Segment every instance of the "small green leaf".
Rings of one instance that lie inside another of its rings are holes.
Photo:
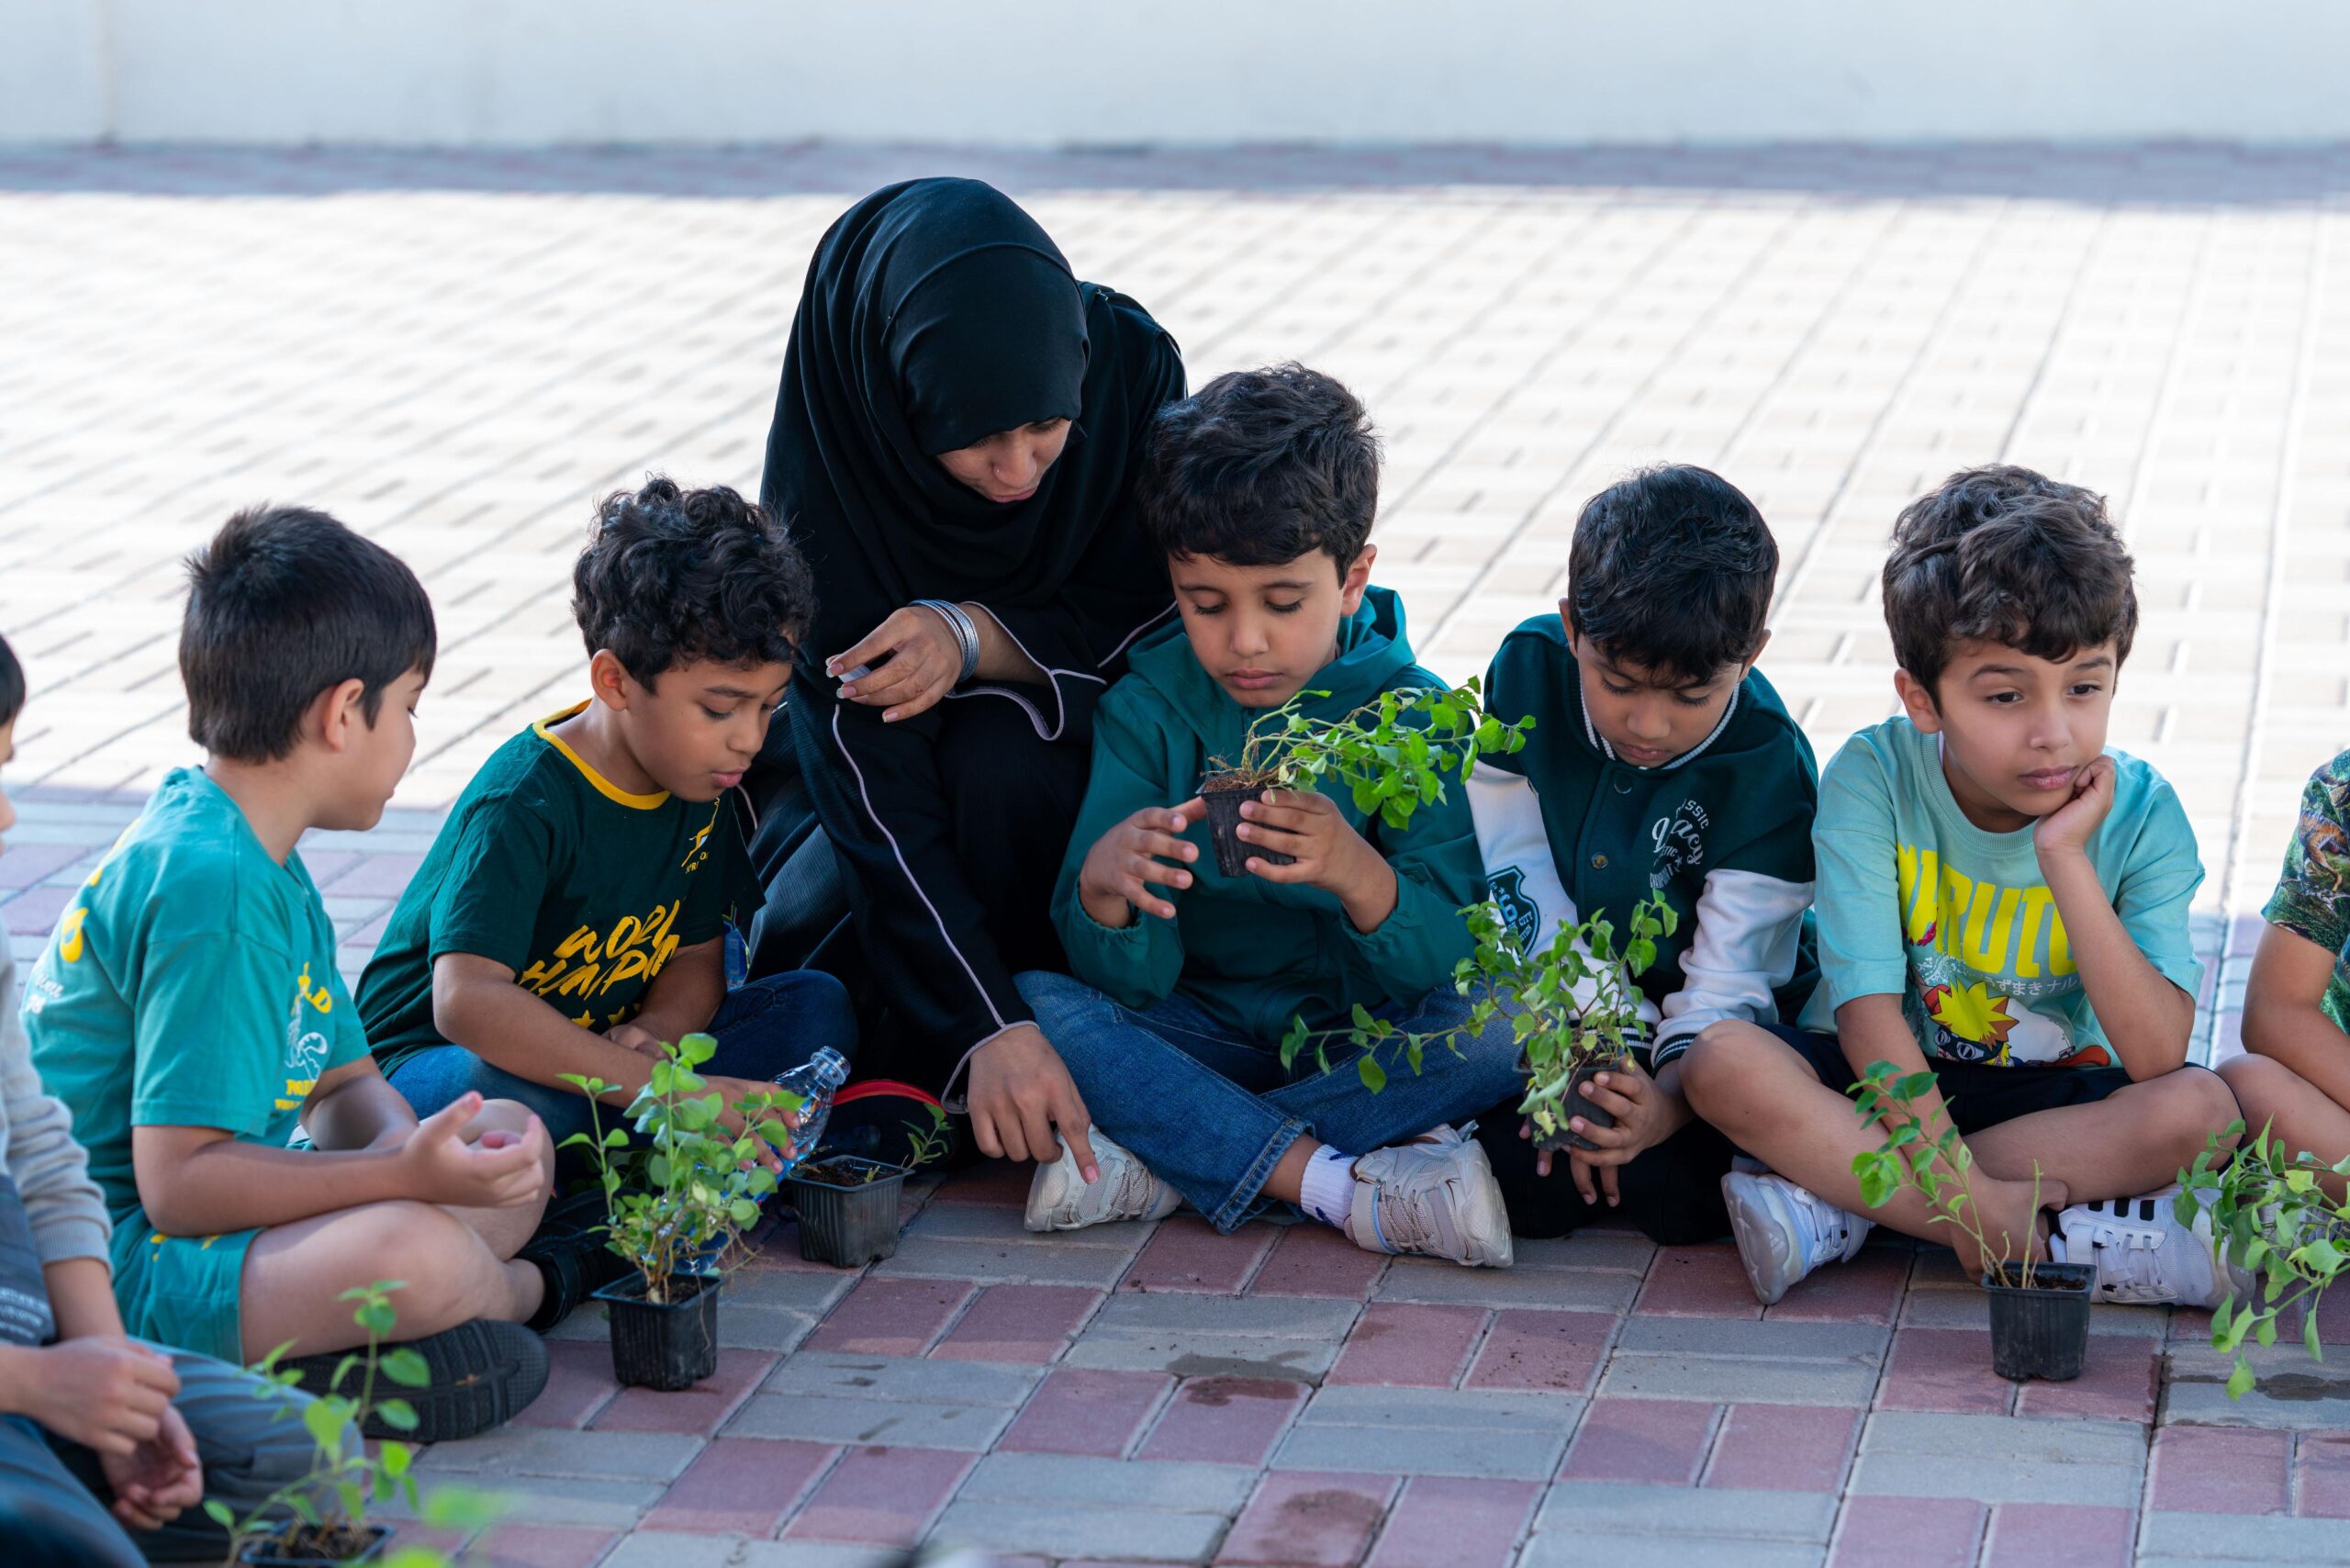
[[[423,1388],[431,1382],[429,1365],[419,1352],[403,1345],[383,1352],[377,1368],[390,1382],[409,1388]]]
[[[1358,1073],[1362,1082],[1369,1091],[1375,1094],[1382,1091],[1387,1081],[1387,1074],[1372,1055],[1366,1053],[1358,1058]]]
[[[2227,1381],[2226,1391],[2229,1398],[2232,1400],[2239,1399],[2254,1387],[2256,1380],[2252,1368],[2247,1361],[2238,1359]]]
[[[413,1406],[405,1399],[388,1398],[378,1403],[375,1414],[383,1423],[403,1432],[414,1431],[420,1422]]]

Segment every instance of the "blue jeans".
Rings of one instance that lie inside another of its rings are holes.
[[[707,1029],[718,1041],[717,1053],[703,1070],[713,1074],[766,1082],[811,1059],[819,1048],[829,1047],[853,1061],[858,1030],[846,989],[830,974],[802,970],[765,977],[730,990]],[[565,1182],[593,1174],[594,1163],[585,1148],[561,1148],[569,1137],[591,1132],[589,1101],[568,1084],[542,1084],[505,1071],[459,1046],[446,1045],[423,1049],[401,1062],[389,1080],[421,1118],[434,1114],[469,1092],[518,1102],[538,1114],[558,1148],[558,1179]],[[621,1125],[616,1106],[600,1111],[605,1126]]]
[[[1292,1075],[1281,1068],[1278,1050],[1228,1027],[1181,992],[1141,1011],[1126,1008],[1072,977],[1032,970],[1017,976],[1016,985],[1069,1071],[1095,1124],[1185,1197],[1221,1231],[1231,1231],[1266,1207],[1261,1188],[1290,1145],[1304,1134],[1345,1153],[1359,1154],[1404,1141],[1522,1093],[1514,1034],[1505,1017],[1460,1046],[1460,1055],[1436,1047],[1415,1076],[1391,1046],[1381,1060],[1391,1070],[1384,1089],[1374,1095],[1358,1077],[1356,1047],[1331,1051],[1328,1072],[1302,1054]],[[1406,1032],[1426,1033],[1464,1022],[1471,1002],[1441,988],[1409,1006],[1390,1005],[1371,1010]]]

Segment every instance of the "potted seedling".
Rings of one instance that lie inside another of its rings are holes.
[[[461,1531],[489,1523],[498,1511],[495,1500],[465,1489],[438,1490],[420,1510],[411,1447],[398,1440],[384,1440],[372,1455],[356,1432],[370,1419],[398,1431],[413,1430],[418,1421],[411,1405],[397,1395],[377,1396],[378,1380],[404,1387],[422,1387],[431,1380],[428,1367],[416,1350],[381,1347],[397,1321],[390,1298],[404,1282],[385,1281],[342,1292],[339,1299],[354,1303],[353,1321],[366,1332],[366,1344],[340,1360],[323,1394],[300,1403],[285,1397],[302,1381],[300,1372],[278,1367],[292,1342],[277,1347],[254,1368],[265,1381],[255,1396],[277,1401],[287,1415],[297,1410],[313,1443],[313,1462],[308,1473],[276,1489],[241,1518],[219,1498],[206,1499],[203,1509],[230,1536],[229,1561],[253,1568],[309,1568],[328,1564],[380,1564],[380,1568],[445,1568],[449,1559],[432,1548],[408,1544],[384,1557],[392,1529],[369,1521],[369,1505],[399,1497],[431,1527]]]
[[[797,1212],[800,1251],[804,1260],[851,1268],[895,1255],[899,1238],[903,1183],[913,1169],[944,1158],[949,1147],[945,1109],[932,1104],[929,1124],[905,1123],[910,1140],[909,1162],[902,1167],[847,1153],[829,1154],[794,1168],[787,1179]]]
[[[630,1275],[592,1294],[610,1307],[614,1376],[623,1384],[673,1391],[689,1387],[715,1372],[720,1279],[714,1261],[758,1218],[760,1199],[776,1190],[776,1176],[762,1161],[762,1148],[788,1145],[791,1129],[777,1116],[797,1113],[801,1097],[778,1088],[744,1098],[733,1107],[745,1129],[737,1136],[724,1126],[722,1099],[696,1070],[716,1053],[716,1040],[698,1032],[664,1046],[646,1085],[626,1110],[645,1147],[633,1148],[626,1127],[600,1126],[599,1096],[618,1087],[593,1076],[562,1075],[589,1098],[592,1133],[573,1135],[563,1147],[585,1146],[598,1163],[607,1206],[607,1247],[631,1266]]]
[[[1640,993],[1633,981],[1655,961],[1657,939],[1677,929],[1677,914],[1661,895],[1652,894],[1633,907],[1622,956],[1616,954],[1616,927],[1603,910],[1578,923],[1561,922],[1548,943],[1529,953],[1523,949],[1502,907],[1490,902],[1463,910],[1477,950],[1455,967],[1455,989],[1473,1002],[1465,1021],[1442,1031],[1412,1034],[1356,1006],[1349,1029],[1313,1032],[1295,1019],[1281,1048],[1285,1066],[1310,1046],[1326,1071],[1327,1041],[1338,1037],[1362,1048],[1356,1070],[1373,1092],[1384,1087],[1389,1073],[1378,1058],[1384,1048],[1419,1072],[1427,1050],[1438,1046],[1459,1054],[1461,1041],[1477,1037],[1499,1016],[1509,1017],[1528,1089],[1519,1109],[1531,1125],[1539,1148],[1594,1148],[1572,1126],[1577,1117],[1595,1126],[1613,1127],[1613,1115],[1585,1097],[1592,1075],[1622,1065],[1641,1036]]]
[[[1341,784],[1358,811],[1395,829],[1404,828],[1418,807],[1445,798],[1447,775],[1470,778],[1477,755],[1519,750],[1534,722],[1530,716],[1510,725],[1483,712],[1476,679],[1455,689],[1401,687],[1334,720],[1313,719],[1301,711],[1306,700],[1329,696],[1327,691],[1305,691],[1250,722],[1237,758],[1211,757],[1200,789],[1218,868],[1226,878],[1243,875],[1251,854],[1271,865],[1287,865],[1292,857],[1246,844],[1237,836],[1242,804],[1270,790],[1310,790],[1326,777]]]
[[[2085,1363],[2096,1268],[2090,1264],[2034,1261],[2028,1234],[2018,1262],[2012,1238],[2003,1229],[1995,1242],[1987,1236],[1970,1186],[1975,1159],[1954,1126],[1940,1113],[1941,1131],[1929,1127],[1916,1106],[1938,1083],[1930,1070],[1904,1074],[1888,1062],[1879,1061],[1852,1089],[1859,1116],[1885,1127],[1886,1137],[1880,1148],[1853,1157],[1852,1167],[1868,1207],[1881,1206],[1905,1184],[1919,1191],[1931,1207],[1931,1223],[1949,1225],[1973,1240],[1984,1270],[1979,1281],[1987,1296],[1994,1372],[2009,1381],[2068,1381],[2079,1376]],[[2040,1170],[2034,1162],[2032,1215],[2039,1213]]]
[[[2216,1264],[2228,1270],[2237,1284],[2212,1316],[2212,1347],[2233,1359],[2226,1387],[2231,1399],[2242,1397],[2257,1381],[2244,1342],[2273,1346],[2279,1315],[2300,1309],[2304,1347],[2312,1359],[2322,1360],[2317,1309],[2321,1297],[2350,1261],[2350,1204],[2329,1196],[2324,1182],[2350,1177],[2350,1159],[2329,1166],[2306,1150],[2288,1157],[2284,1145],[2266,1127],[2250,1143],[2229,1152],[2228,1146],[2245,1130],[2239,1120],[2210,1140],[2190,1170],[2182,1171],[2175,1213],[2183,1225],[2193,1225],[2203,1193],[2211,1194],[2210,1213]]]

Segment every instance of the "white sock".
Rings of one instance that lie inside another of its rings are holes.
[[[1352,1170],[1354,1157],[1326,1146],[1313,1156],[1301,1180],[1301,1207],[1315,1219],[1343,1229],[1349,1214],[1355,1183]]]

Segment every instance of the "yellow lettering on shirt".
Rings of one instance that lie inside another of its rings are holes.
[[[714,807],[711,822],[697,830],[687,853],[680,864],[680,868],[689,872],[699,868],[708,858],[707,842],[716,824],[716,808]]]
[[[332,998],[330,990],[321,984],[314,987],[310,979],[309,965],[306,960],[297,980],[297,988],[303,1000],[321,1014],[331,1013]]]
[[[2076,973],[2062,915],[2045,884],[2011,888],[1975,879],[1940,858],[1936,851],[1900,844],[1897,848],[1897,874],[1905,939],[1912,946],[1931,946],[1986,974],[2011,973],[2021,980]]]
[[[518,982],[539,996],[597,997],[631,981],[650,982],[657,977],[678,946],[675,926],[683,906],[681,898],[640,916],[627,913],[617,918],[607,934],[588,924],[576,927],[548,957],[533,961],[518,977]],[[573,1020],[587,1027],[592,1024],[593,1009],[586,1009]]]
[[[87,909],[78,905],[67,912],[60,927],[59,957],[68,964],[79,962],[85,946],[83,927],[87,916]]]

